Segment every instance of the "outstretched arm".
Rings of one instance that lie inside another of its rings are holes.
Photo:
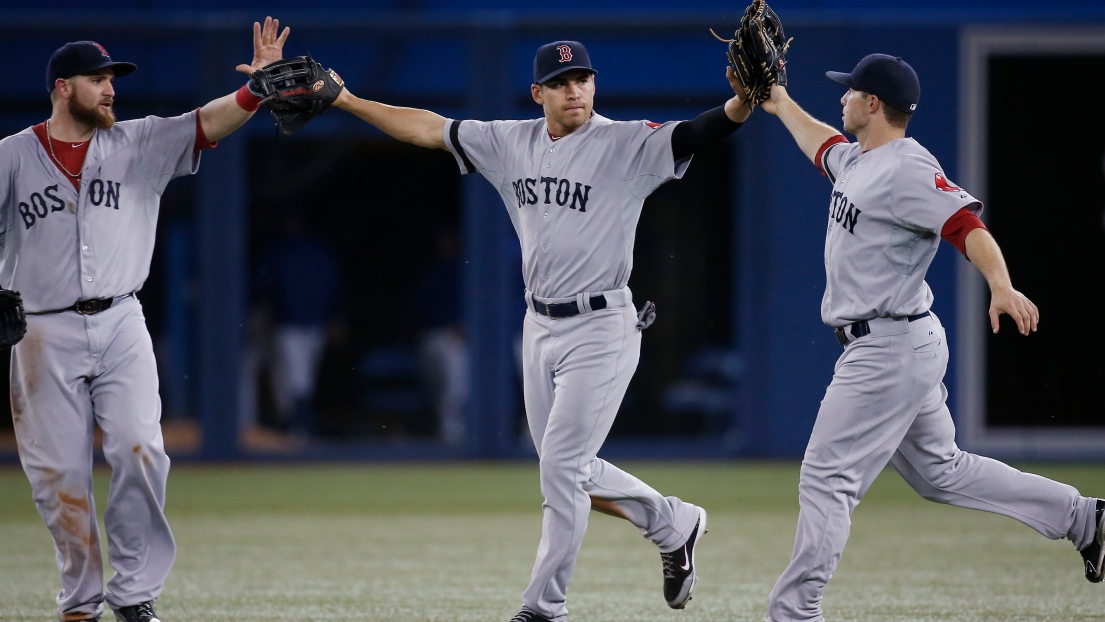
[[[991,290],[991,300],[989,312],[993,333],[999,332],[999,318],[1001,314],[1008,314],[1016,322],[1019,333],[1026,335],[1037,330],[1039,315],[1037,307],[1025,296],[1013,288],[1006,264],[1000,249],[993,237],[986,229],[976,228],[968,234],[965,241],[966,255],[986,279]]]
[[[751,114],[751,108],[745,105],[741,96],[743,92],[730,67],[727,74],[731,85],[736,95],[726,101],[724,105],[707,111],[692,120],[680,122],[673,131],[671,136],[673,157],[676,162],[692,155],[702,148],[722,141],[736,131]]]
[[[228,135],[240,127],[251,118],[256,109],[248,110],[239,105],[236,93],[232,93],[209,102],[200,109],[200,123],[205,136],[210,142],[214,142]],[[250,65],[242,64],[237,66],[236,71],[248,74],[282,58],[282,47],[291,30],[286,27],[279,34],[279,21],[267,16],[263,27],[256,21],[253,26],[253,35],[254,57]]]
[[[774,84],[770,92],[770,98],[761,105],[765,111],[779,117],[790,132],[803,153],[816,165],[815,157],[823,144],[832,137],[842,135],[839,131],[811,116],[789,97],[785,87]]]
[[[379,129],[390,136],[404,142],[423,147],[442,149],[446,148],[443,136],[445,118],[431,111],[413,108],[397,107],[359,98],[350,93],[346,88],[341,93],[332,105],[347,111]]]
[[[725,111],[730,120],[736,123],[743,123],[751,114],[752,108],[747,105],[743,98],[744,88],[738,77],[731,66],[726,66],[726,77],[735,95],[726,102],[724,106]]]

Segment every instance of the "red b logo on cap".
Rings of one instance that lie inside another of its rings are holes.
[[[93,42],[93,46],[94,45],[98,48],[102,55],[106,58],[110,58],[110,56],[106,49],[101,45],[99,43]]]
[[[571,48],[567,45],[560,45],[556,47],[560,54],[560,62],[566,62],[572,60],[572,55]]]

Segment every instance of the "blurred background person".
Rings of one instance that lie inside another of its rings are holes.
[[[446,444],[456,446],[464,443],[467,435],[466,412],[469,395],[469,354],[462,323],[460,286],[461,272],[461,249],[458,234],[450,229],[438,229],[435,239],[435,259],[420,276],[413,293],[413,312],[418,331],[418,351],[423,380],[432,400],[438,424],[438,438]]]
[[[280,215],[280,233],[263,248],[258,258],[255,276],[256,299],[252,321],[256,344],[251,359],[253,364],[267,367],[277,429],[302,438],[319,434],[323,429],[315,414],[315,396],[319,369],[327,342],[341,339],[345,331],[342,312],[344,303],[340,262],[333,251],[305,228],[302,213],[295,208],[288,208]],[[253,367],[253,378],[257,377],[258,368]],[[256,400],[252,407],[256,413]]]

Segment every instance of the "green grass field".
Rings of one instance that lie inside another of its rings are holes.
[[[170,476],[167,510],[179,547],[176,565],[156,609],[166,622],[221,620],[240,622],[289,620],[504,622],[517,612],[536,549],[541,523],[536,462],[499,464],[399,464],[176,466]],[[1105,620],[1105,585],[1091,585],[1083,579],[1080,558],[1067,541],[1052,542],[1010,519],[930,503],[917,498],[891,470],[878,480],[853,517],[852,538],[825,597],[824,609],[829,622],[922,621],[1048,621]],[[697,555],[701,581],[687,610],[671,611],[662,600],[660,555],[627,522],[593,513],[569,595],[570,618],[576,622],[761,621],[769,589],[789,558],[797,514],[797,463],[622,463],[661,491],[705,506],[710,514],[710,531]],[[59,588],[51,541],[35,510],[25,478],[17,466],[0,469],[0,622],[55,619],[54,596]],[[1072,484],[1086,494],[1105,495],[1105,465],[1031,465],[1021,467]],[[107,472],[99,471],[98,502],[102,512]]]

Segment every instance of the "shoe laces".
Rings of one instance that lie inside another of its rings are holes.
[[[512,618],[509,622],[531,622],[537,618],[536,614],[527,610],[524,610],[519,612],[516,616]]]
[[[146,601],[135,606],[135,611],[138,615],[138,620],[156,620],[157,617],[153,610],[152,601]]]
[[[677,566],[681,566],[681,564],[676,561],[676,554],[684,549],[681,548],[668,553],[661,553],[663,568],[663,574],[665,579],[675,579],[675,570]]]

